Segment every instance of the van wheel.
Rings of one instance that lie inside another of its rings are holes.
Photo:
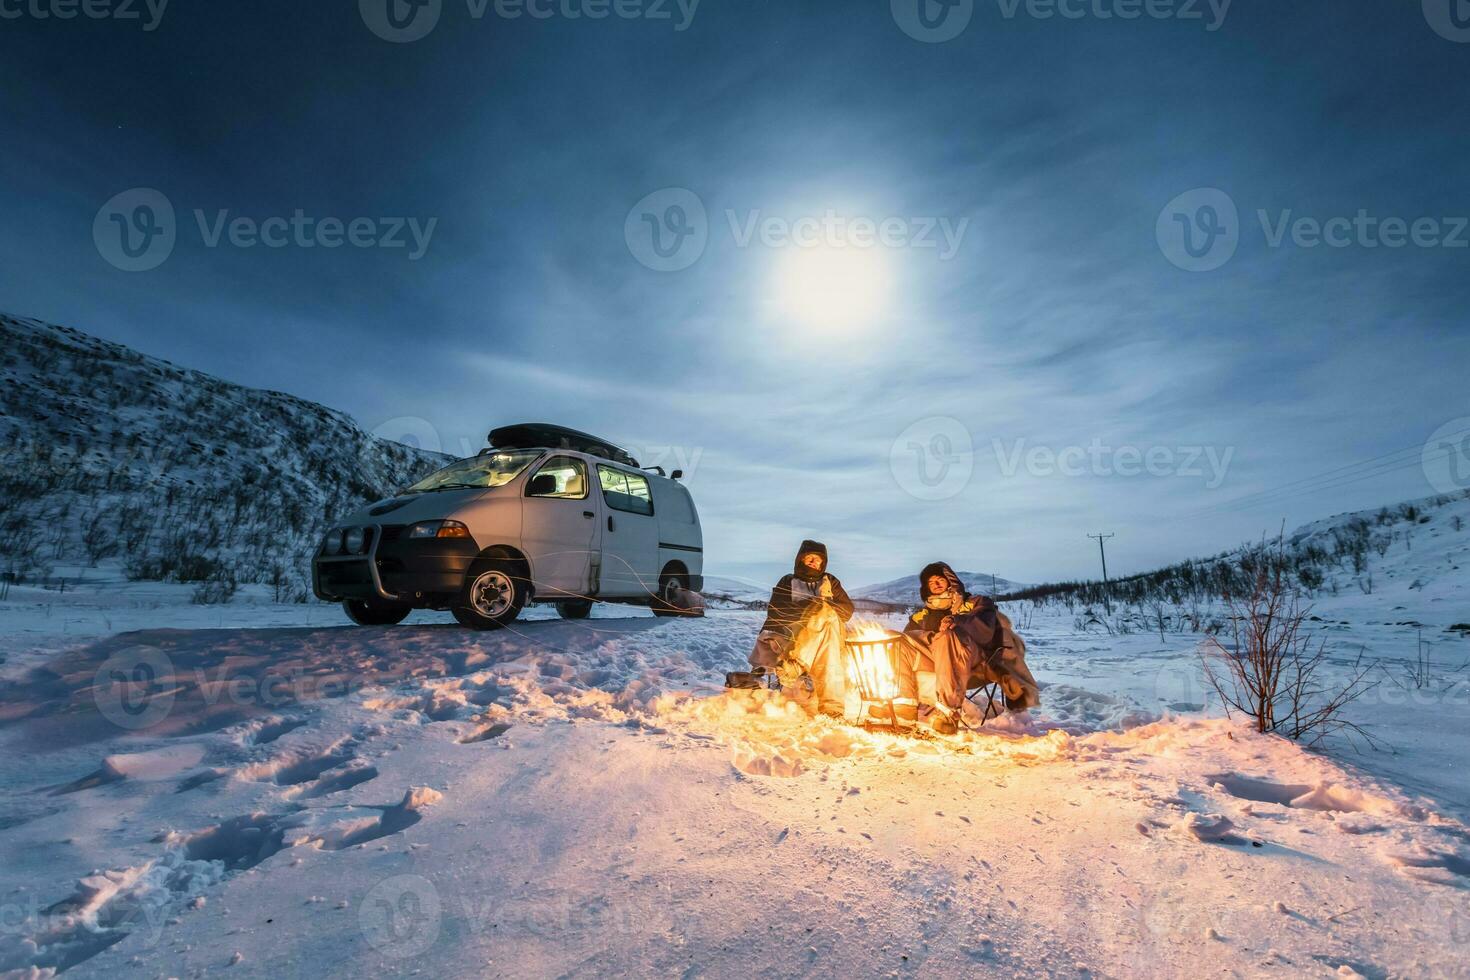
[[[571,620],[579,620],[588,618],[592,609],[593,604],[591,600],[569,600],[556,603],[557,612],[561,618]]]
[[[502,628],[515,620],[528,599],[528,582],[519,574],[515,564],[502,560],[481,560],[472,565],[452,612],[458,622],[472,629],[487,630]]]
[[[678,589],[688,587],[684,584],[683,576],[677,573],[665,572],[660,578],[658,596],[649,604],[656,617],[669,617],[683,615],[687,612],[675,604],[673,600]]]
[[[394,604],[372,603],[363,600],[347,599],[342,602],[343,609],[353,622],[361,626],[376,626],[395,625],[403,621],[412,610],[410,606]]]

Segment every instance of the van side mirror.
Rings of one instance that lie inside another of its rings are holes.
[[[681,469],[676,469],[672,471],[671,478],[675,480],[680,480],[683,476],[685,472]]]
[[[555,475],[549,474],[537,474],[530,482],[527,492],[529,496],[552,496],[558,492]]]

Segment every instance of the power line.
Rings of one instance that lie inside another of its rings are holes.
[[[1233,498],[1218,505],[1199,508],[1182,516],[1189,517],[1231,510],[1246,510],[1329,489],[1333,489],[1381,476],[1394,471],[1421,464],[1425,458],[1435,459],[1434,453],[1439,451],[1438,446],[1426,452],[1424,444],[1408,447],[1279,485],[1275,487]],[[1470,435],[1470,428],[1446,435],[1448,440]]]

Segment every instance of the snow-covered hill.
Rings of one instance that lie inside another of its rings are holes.
[[[1356,606],[1378,607],[1383,616],[1410,608],[1430,614],[1432,620],[1448,618],[1457,623],[1470,622],[1470,490],[1463,494],[1433,496],[1386,507],[1334,516],[1304,525],[1290,534],[1286,543],[1298,556],[1302,567],[1316,567],[1317,575],[1308,573],[1307,582],[1321,604],[1340,597],[1350,598]]]
[[[865,586],[850,591],[852,596],[906,607],[917,605],[919,585],[916,573],[881,583]],[[1027,586],[990,573],[957,571],[960,578],[971,592],[988,595],[1008,595]]]
[[[443,464],[447,457],[380,439],[364,431],[345,414],[287,394],[242,387],[55,324],[0,315],[0,573],[21,584],[47,580],[57,565],[120,562],[132,578],[201,583],[201,598],[226,596],[238,582],[272,583],[281,597],[306,599],[309,555],[328,518],[405,485]]]
[[[1425,624],[1447,629],[1470,622],[1470,490],[1458,494],[1440,495],[1332,517],[1307,524],[1283,536],[1281,554],[1270,537],[1223,553],[1113,580],[1105,587],[1098,581],[1052,583],[1021,588],[1018,597],[1085,608],[1096,615],[1106,594],[1122,619],[1153,622],[1162,608],[1166,621],[1189,620],[1195,629],[1227,591],[1242,592],[1248,588],[1251,568],[1256,562],[1283,562],[1288,578],[1323,615],[1337,608],[1349,609],[1357,621],[1404,623],[1415,618],[1400,614],[1412,610]]]

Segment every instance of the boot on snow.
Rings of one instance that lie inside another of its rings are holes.
[[[958,724],[953,714],[948,710],[936,707],[930,716],[929,722],[931,728],[936,734],[948,736],[958,734]]]

